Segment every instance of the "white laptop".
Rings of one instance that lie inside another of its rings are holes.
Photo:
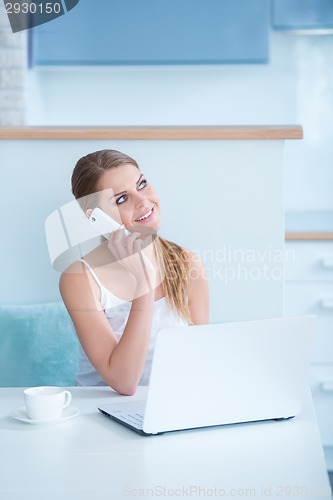
[[[158,331],[146,401],[129,401],[101,405],[98,409],[104,414],[140,433],[146,435],[211,426],[275,419],[288,419],[300,413],[305,388],[307,384],[307,374],[311,349],[315,327],[315,316],[288,317],[227,323],[166,328]]]

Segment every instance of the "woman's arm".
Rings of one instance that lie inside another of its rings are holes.
[[[204,267],[199,257],[192,252],[187,251],[190,263],[189,278],[188,304],[190,314],[193,324],[208,324],[209,320],[209,292],[208,283]]]
[[[71,317],[80,342],[86,354],[94,367],[108,385],[121,394],[130,395],[134,394],[142,373],[150,340],[154,301],[154,290],[148,292],[133,300],[128,320],[124,331],[119,341],[110,325],[104,312],[101,308],[99,287],[81,262],[76,262],[66,271],[62,275],[60,281],[60,292],[67,309]]]

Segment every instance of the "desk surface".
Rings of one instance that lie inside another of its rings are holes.
[[[5,500],[16,500],[20,498],[38,500],[96,500],[102,496],[109,500],[140,498],[216,498],[224,497],[245,498],[303,498],[315,500],[331,498],[319,433],[315,418],[310,391],[306,392],[302,413],[290,421],[252,423],[168,433],[158,436],[143,437],[109,419],[97,411],[97,404],[129,398],[118,395],[106,387],[91,388],[70,388],[73,396],[72,404],[80,409],[80,415],[65,422],[47,425],[31,425],[14,420],[10,415],[11,411],[23,405],[23,389],[0,388],[0,499]],[[147,388],[141,387],[132,399],[142,399]]]

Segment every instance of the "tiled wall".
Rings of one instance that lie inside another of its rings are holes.
[[[8,18],[5,10],[3,2],[0,2],[0,126],[16,126],[23,125],[25,121],[25,105],[24,100],[25,82],[24,72],[26,63],[25,38],[25,33],[12,33]]]

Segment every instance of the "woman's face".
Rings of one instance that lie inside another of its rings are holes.
[[[137,231],[143,234],[151,234],[158,231],[160,227],[160,209],[158,197],[156,192],[138,168],[131,164],[125,164],[105,171],[98,183],[98,191],[102,191],[101,196],[101,209],[117,221],[124,224],[127,229],[131,231]]]

